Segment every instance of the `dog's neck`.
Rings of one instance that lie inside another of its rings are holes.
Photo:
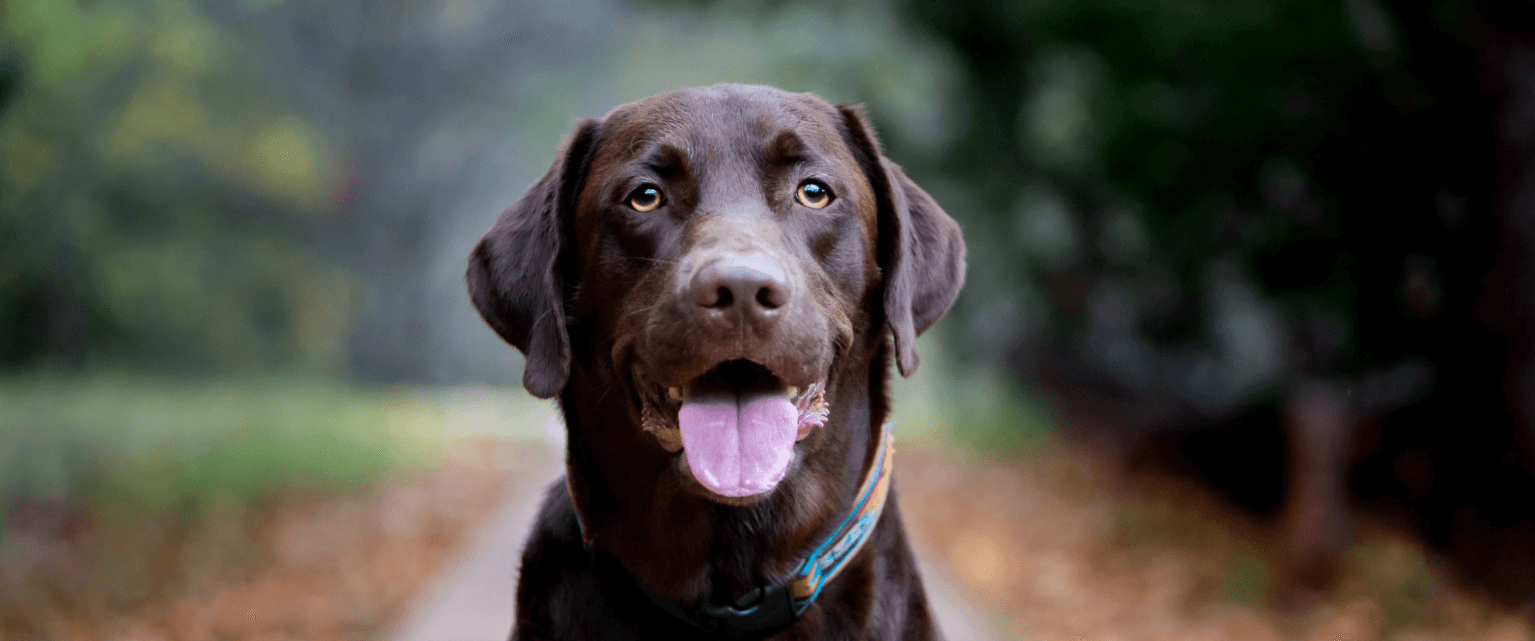
[[[889,352],[882,341],[876,349],[849,350],[849,355],[862,355],[836,367],[828,384],[829,419],[801,444],[802,458],[767,499],[745,506],[721,505],[689,491],[675,470],[675,460],[640,425],[638,408],[632,407],[627,394],[594,386],[596,380],[614,380],[576,367],[561,403],[567,427],[567,472],[572,496],[579,506],[594,553],[612,555],[630,576],[655,595],[684,604],[727,603],[755,588],[785,582],[815,544],[846,515],[872,451],[872,436],[885,419],[888,407]]]

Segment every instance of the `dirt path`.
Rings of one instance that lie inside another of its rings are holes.
[[[518,482],[467,541],[462,556],[446,565],[433,586],[417,598],[400,626],[389,638],[395,641],[501,641],[507,638],[511,628],[518,562],[523,540],[530,528],[546,483],[560,474],[561,451],[551,445],[544,444],[546,455],[536,457],[538,467],[519,472],[523,478],[537,482]]]
[[[507,491],[501,502],[466,544],[461,557],[447,565],[432,587],[419,596],[395,631],[388,638],[392,641],[501,641],[507,638],[511,625],[517,567],[523,540],[531,525],[544,487],[560,474],[561,448],[552,441],[560,432],[546,424],[542,444],[547,456],[538,457],[540,467],[518,471],[523,480]],[[947,575],[944,568],[919,555],[931,606],[950,641],[992,641],[1000,638]]]

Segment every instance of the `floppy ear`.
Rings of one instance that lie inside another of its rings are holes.
[[[569,376],[571,355],[564,305],[565,280],[560,270],[561,256],[566,247],[565,229],[585,172],[588,156],[596,136],[597,120],[583,120],[543,178],[528,188],[479,241],[470,254],[466,280],[472,301],[483,318],[504,339],[526,355],[523,385],[536,398],[553,398],[561,392]]]
[[[965,247],[958,224],[940,208],[930,196],[906,176],[899,166],[883,157],[877,141],[857,106],[839,105],[848,138],[876,194],[878,202],[878,229],[877,258],[883,274],[885,316],[894,340],[897,366],[903,376],[910,377],[917,367],[916,337],[934,324],[951,306],[963,285],[965,274]]]

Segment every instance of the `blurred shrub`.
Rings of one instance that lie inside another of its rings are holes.
[[[338,191],[336,173],[316,132],[288,116],[234,70],[230,43],[193,3],[178,0],[79,3],[74,0],[19,0],[5,4],[0,30],[4,35],[4,86],[0,96],[0,260],[0,367],[107,362],[200,370],[224,370],[282,364],[334,371],[348,330],[352,281],[327,266],[299,240],[313,212],[334,204]]]
[[[1297,376],[1354,376],[1388,380],[1385,407],[1411,402],[1434,378],[1424,363],[1453,352],[1447,311],[1469,307],[1486,260],[1477,208],[1486,198],[1488,162],[1485,103],[1475,77],[1469,2],[1378,3],[1372,0],[1154,0],[1040,1],[999,5],[981,2],[903,2],[900,10],[910,26],[946,44],[958,61],[961,129],[952,145],[924,158],[912,172],[937,178],[939,200],[962,220],[972,252],[970,282],[947,328],[963,358],[1032,370],[1042,363],[1088,375],[1121,396],[1164,395],[1206,417],[1224,417],[1266,399]]]

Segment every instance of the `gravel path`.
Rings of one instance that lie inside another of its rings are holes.
[[[527,469],[517,484],[508,490],[502,502],[467,541],[463,556],[448,565],[432,587],[422,595],[390,637],[391,641],[505,641],[511,626],[518,560],[524,537],[528,531],[544,487],[559,475],[563,454],[553,440],[562,434],[556,423],[545,417],[539,434],[524,431],[517,436],[539,438],[548,451],[538,469]],[[1000,638],[976,609],[971,608],[956,586],[945,578],[945,571],[919,552],[919,558],[931,605],[949,641],[992,641]],[[486,414],[481,410],[462,417],[467,422]],[[463,432],[481,431],[467,426]]]

